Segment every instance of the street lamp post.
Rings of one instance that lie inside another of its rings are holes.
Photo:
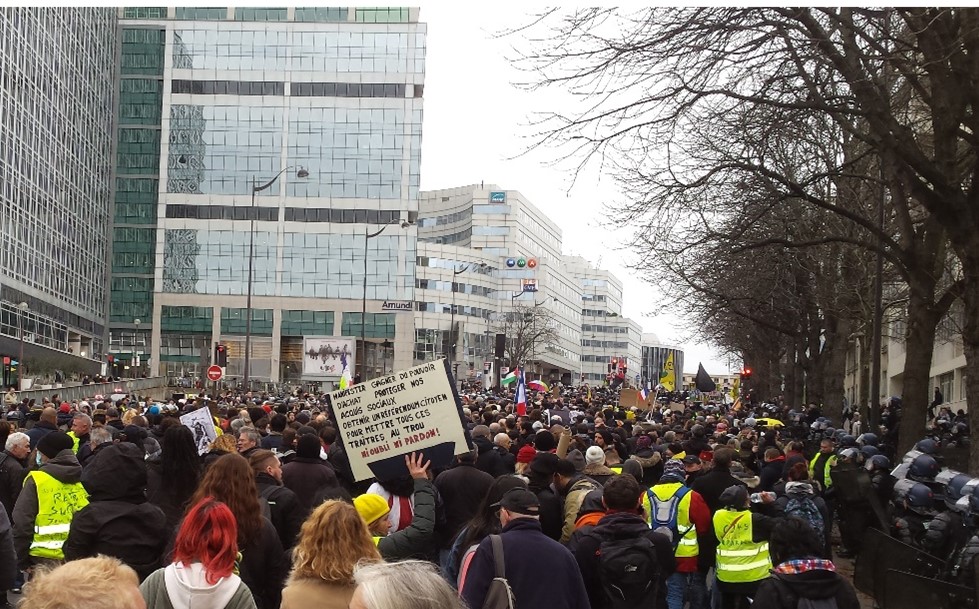
[[[251,331],[253,283],[254,249],[254,231],[256,215],[256,194],[273,186],[281,175],[296,166],[288,166],[279,171],[272,179],[262,185],[258,185],[258,179],[253,176],[252,181],[250,213],[248,263],[246,306],[246,323],[245,346],[243,373],[243,381],[247,392],[250,383]],[[309,174],[305,168],[299,167],[296,176],[300,178],[306,178]]]
[[[25,371],[24,356],[24,342],[23,325],[24,317],[29,308],[28,302],[22,302],[18,304],[19,313],[18,317],[19,337],[18,381],[19,390],[24,391],[24,375]]]
[[[367,276],[368,244],[370,239],[377,237],[390,225],[386,224],[374,232],[370,232],[369,226],[365,226],[364,257],[363,271],[362,294],[361,327],[360,338],[361,348],[359,356],[361,372],[363,373],[362,380],[365,380],[366,374],[366,308]],[[400,224],[401,228],[408,228],[409,222],[401,219]]]
[[[134,337],[134,341],[133,378],[137,378],[137,368],[141,368],[140,353],[138,348],[139,332],[139,326],[142,320],[137,317],[134,321],[135,328]]]

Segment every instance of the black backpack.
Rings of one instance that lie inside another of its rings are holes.
[[[641,535],[637,537],[621,538],[608,538],[601,541],[599,548],[599,578],[609,609],[632,609],[655,606],[660,578],[660,568],[654,546],[646,536]]]

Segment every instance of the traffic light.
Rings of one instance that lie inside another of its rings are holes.
[[[214,362],[217,365],[221,367],[227,367],[227,346],[219,343],[215,345]]]
[[[749,381],[751,377],[752,373],[751,369],[747,367],[746,367],[742,369],[741,373],[741,377],[742,381]]]

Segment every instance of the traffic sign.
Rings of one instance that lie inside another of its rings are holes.
[[[219,366],[215,365],[211,365],[207,370],[207,378],[212,381],[218,381],[222,378],[223,374],[223,369]]]

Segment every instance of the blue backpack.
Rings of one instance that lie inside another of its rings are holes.
[[[804,497],[802,498],[790,498],[786,505],[784,512],[785,516],[790,516],[799,518],[807,522],[813,530],[815,530],[821,540],[825,537],[825,525],[823,517],[815,503],[810,497]]]
[[[679,502],[692,490],[682,484],[669,499],[663,500],[659,499],[651,489],[647,489],[647,493],[650,503],[651,510],[650,519],[652,530],[666,534],[671,538],[672,547],[675,553],[682,537],[694,527],[692,523],[682,531],[679,530],[678,521]]]

